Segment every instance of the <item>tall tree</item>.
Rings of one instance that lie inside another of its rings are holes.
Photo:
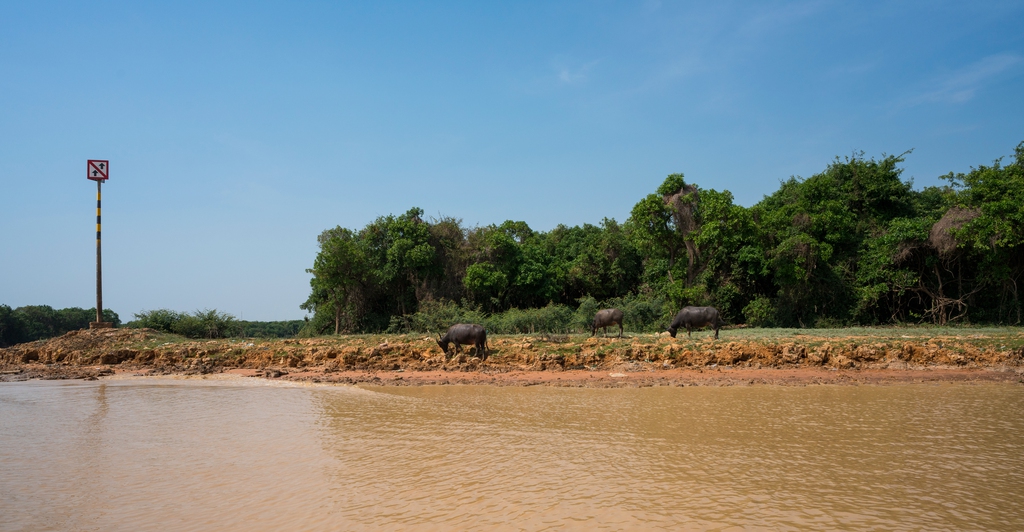
[[[692,287],[700,253],[700,249],[694,240],[693,236],[700,225],[699,196],[699,188],[695,185],[686,183],[682,173],[670,174],[658,189],[659,193],[671,212],[675,230],[686,249],[687,255],[686,288]]]
[[[365,254],[355,234],[349,229],[338,227],[324,231],[318,238],[320,250],[314,262],[313,268],[305,270],[313,275],[310,282],[313,291],[307,300],[300,308],[315,311],[326,310],[334,315],[334,334],[340,333],[342,316],[347,315],[350,329],[354,323],[358,307],[356,299],[360,288],[367,278],[367,266]]]
[[[1013,323],[1021,323],[1021,309],[1020,286],[1024,273],[1024,141],[1015,148],[1015,160],[1004,167],[999,159],[990,166],[980,166],[967,173],[949,174],[945,177],[956,191],[955,208],[965,214],[963,223],[949,229],[962,252],[970,255],[972,263],[977,266],[976,291],[991,287],[995,292],[992,297],[999,299],[988,306],[997,308],[997,320],[1012,317]]]
[[[436,251],[431,244],[431,235],[427,223],[422,218],[423,210],[414,207],[402,215],[380,217],[360,232],[360,238],[365,244],[371,275],[392,302],[397,303],[397,308],[389,309],[389,313],[396,311],[403,316],[414,310],[419,300],[426,294],[427,283],[429,276],[440,274],[435,259]]]

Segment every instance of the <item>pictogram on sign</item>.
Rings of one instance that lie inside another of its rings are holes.
[[[96,181],[104,181],[109,179],[109,161],[105,160],[88,160],[87,165],[87,178]]]

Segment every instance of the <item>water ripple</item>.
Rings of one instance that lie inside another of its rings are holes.
[[[104,381],[97,383],[19,383],[0,386],[0,530],[124,530],[146,528],[173,530],[385,529],[612,530],[639,529],[904,530],[1024,530],[1024,388],[1015,386],[955,386],[676,388],[598,390],[545,388],[446,387],[380,388],[243,386],[236,383]]]

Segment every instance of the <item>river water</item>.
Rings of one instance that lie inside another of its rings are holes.
[[[463,386],[372,388],[273,384],[259,380],[211,381],[166,379],[83,382],[30,382],[0,384],[0,530],[595,530],[765,529],[770,530],[1024,530],[1024,385],[942,385],[588,389]]]

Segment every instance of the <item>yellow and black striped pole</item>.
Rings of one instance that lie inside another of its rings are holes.
[[[96,311],[96,322],[90,324],[90,328],[112,327],[112,324],[103,322],[102,288],[102,266],[101,243],[101,190],[102,182],[109,178],[109,160],[87,160],[87,178],[97,182],[96,228],[96,294],[97,298]]]
[[[102,180],[97,180],[97,197],[96,220],[96,294],[97,298],[96,309],[96,323],[99,324],[103,322],[102,309],[102,271],[101,248],[101,190]]]

